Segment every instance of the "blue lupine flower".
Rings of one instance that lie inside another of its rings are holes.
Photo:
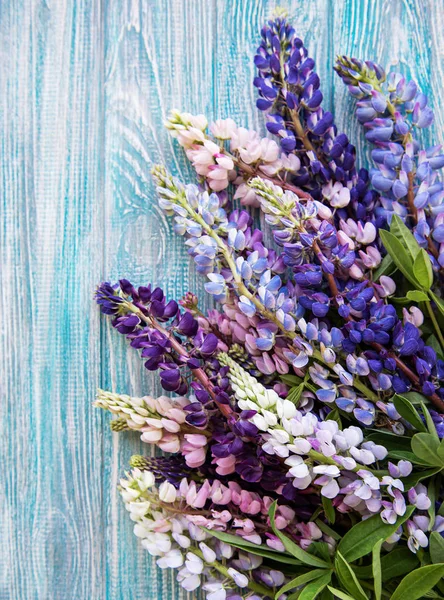
[[[435,269],[444,266],[444,253],[432,243],[431,239],[438,241],[432,232],[441,224],[434,211],[437,205],[437,199],[433,198],[437,193],[441,205],[444,186],[437,178],[436,171],[444,167],[444,158],[438,145],[421,151],[419,142],[415,135],[415,129],[429,127],[433,121],[433,112],[427,104],[427,97],[419,91],[416,83],[412,81],[408,82],[401,75],[393,73],[389,75],[385,91],[382,85],[386,79],[384,71],[381,67],[373,63],[366,63],[343,56],[338,58],[335,69],[349,88],[350,93],[358,98],[356,115],[366,130],[366,138],[378,147],[372,151],[372,157],[378,169],[371,172],[372,185],[384,196],[381,200],[382,207],[377,209],[379,215],[383,215],[390,224],[391,213],[396,213],[404,218],[413,217],[413,230],[418,243],[429,251]]]

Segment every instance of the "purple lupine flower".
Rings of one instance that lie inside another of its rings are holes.
[[[409,223],[412,218],[412,227],[418,244],[428,250],[435,270],[444,266],[444,255],[440,247],[440,228],[443,224],[442,203],[444,187],[436,172],[444,166],[444,157],[440,145],[422,150],[415,134],[416,129],[429,127],[433,121],[433,112],[427,104],[427,97],[419,91],[415,81],[407,82],[403,76],[397,73],[390,73],[387,77],[381,66],[342,56],[337,59],[335,69],[349,88],[350,93],[358,99],[356,114],[366,131],[366,139],[377,146],[371,153],[377,168],[371,172],[372,185],[382,194],[381,205],[375,210],[390,222],[392,214],[397,214]]]
[[[315,64],[304,45],[283,16],[267,22],[261,32],[262,40],[254,60],[259,75],[253,81],[259,92],[258,109],[267,112],[267,129],[279,137],[282,149],[288,153],[296,153],[301,162],[301,166],[293,178],[295,184],[309,191],[314,198],[323,199],[332,206],[339,207],[339,215],[345,215],[344,209],[348,204],[358,219],[374,219],[374,209],[378,202],[378,193],[369,189],[369,173],[364,169],[357,171],[355,167],[356,150],[344,133],[338,133],[331,113],[323,110],[321,104],[323,99],[319,77],[314,70]]]

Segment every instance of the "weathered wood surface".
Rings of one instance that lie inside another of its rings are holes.
[[[6,0],[0,3],[1,68],[0,91],[1,232],[0,236],[1,308],[0,383],[1,387],[0,600],[76,600],[184,598],[171,573],[157,571],[149,556],[140,548],[116,492],[116,484],[131,454],[141,449],[137,436],[110,434],[107,416],[90,407],[96,385],[130,393],[159,391],[154,378],[145,374],[138,359],[102,320],[92,301],[93,286],[101,280],[125,275],[139,284],[152,281],[163,286],[171,297],[191,289],[202,292],[202,284],[189,266],[182,243],[172,235],[170,225],[155,206],[149,172],[153,163],[164,162],[176,173],[186,178],[192,174],[179,149],[162,128],[162,122],[171,107],[207,114],[209,118],[232,116],[241,124],[264,130],[263,117],[255,110],[252,59],[262,21],[273,11],[274,2],[255,0]],[[351,103],[331,70],[334,54],[347,53],[399,67],[417,79],[431,99],[437,115],[433,138],[443,142],[444,110],[441,105],[444,68],[444,0],[292,0],[287,7],[318,63],[327,107],[335,108],[338,124],[358,141],[358,128],[351,118]],[[363,144],[357,143],[361,157],[365,160]]]

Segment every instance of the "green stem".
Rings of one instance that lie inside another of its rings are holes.
[[[442,333],[438,322],[435,315],[432,307],[430,301],[427,301],[426,304],[428,313],[433,324],[435,331],[440,342],[441,346],[444,351],[444,337]]]
[[[341,464],[331,457],[326,456],[321,453],[314,450],[309,450],[307,455],[318,463],[337,466],[342,469],[344,468]],[[374,470],[370,468],[366,465],[358,465],[350,471],[357,472],[361,470],[366,470],[376,476],[381,476],[388,475],[388,471],[380,470]]]
[[[195,548],[190,548],[191,551],[197,556],[202,559],[207,566],[213,568],[229,580],[233,581],[232,577],[229,574],[227,568],[218,562],[208,563],[205,560],[203,554],[199,549]],[[253,581],[249,580],[248,584],[248,588],[264,596],[272,597],[273,591]]]
[[[265,308],[258,298],[245,286],[235,264],[230,251],[219,236],[204,220],[198,213],[189,207],[183,192],[179,192],[178,197],[181,206],[186,209],[196,222],[200,224],[202,228],[208,235],[214,239],[222,254],[227,265],[232,272],[234,284],[239,294],[248,298],[261,314],[265,318],[274,323],[283,334],[283,335],[291,340],[297,340],[302,341],[302,339],[296,332],[288,331],[277,318],[274,313]],[[366,399],[375,402],[379,399],[376,393],[369,388],[355,377],[353,381],[354,386],[365,395]],[[333,367],[323,359],[321,352],[317,349],[313,349],[312,357],[333,371]]]

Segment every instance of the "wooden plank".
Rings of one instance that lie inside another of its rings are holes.
[[[444,111],[439,102],[442,86],[444,64],[443,1],[427,0],[420,2],[416,0],[343,0],[334,3],[334,9],[331,13],[333,24],[333,54],[347,54],[361,59],[379,62],[388,71],[401,72],[407,76],[416,80],[422,90],[428,94],[436,115],[436,125],[422,135],[426,144],[442,142]],[[364,139],[361,126],[352,117],[355,103],[350,97],[342,82],[335,76],[334,93],[336,120],[341,129],[348,133],[358,150],[359,164],[370,164],[368,147]]]
[[[183,240],[173,234],[170,219],[166,219],[157,206],[154,186],[149,173],[154,163],[162,163],[185,181],[194,181],[194,176],[181,149],[163,127],[163,121],[172,107],[212,116],[214,88],[212,67],[215,55],[215,13],[212,2],[201,0],[186,2],[179,0],[142,0],[129,3],[109,2],[106,6],[106,133],[105,166],[106,178],[104,219],[106,277],[116,278],[125,276],[138,285],[152,283],[163,287],[168,297],[180,298],[189,289],[202,294],[204,280],[196,275],[187,255]],[[116,491],[116,484],[132,453],[149,453],[148,447],[138,441],[138,434],[114,434],[104,432],[105,462],[104,495],[107,517],[107,572],[105,588],[105,597],[132,600],[138,598],[181,598],[186,595],[175,580],[177,574],[169,570],[161,571],[132,533],[132,525]],[[115,390],[135,394],[161,394],[157,374],[147,374],[139,358],[116,333],[107,328],[105,333],[102,372],[102,386]]]
[[[92,391],[100,376],[100,335],[98,314],[92,303],[92,291],[102,266],[102,226],[99,210],[104,198],[100,167],[102,110],[102,57],[100,49],[100,2],[77,0],[49,3],[38,0],[1,4],[1,55],[5,57],[0,96],[2,185],[0,254],[2,267],[1,304],[2,315],[0,373],[2,396],[0,449],[3,475],[0,489],[2,536],[0,555],[0,595],[2,599],[102,598],[104,520],[102,508],[101,416],[91,410]]]
[[[127,276],[137,284],[151,282],[163,286],[169,297],[178,297],[190,289],[203,295],[203,281],[190,265],[182,241],[172,234],[171,225],[157,209],[149,170],[154,163],[162,162],[186,180],[193,175],[181,151],[161,124],[171,107],[207,114],[209,118],[232,116],[240,124],[265,132],[263,115],[255,109],[254,68],[252,60],[263,21],[273,12],[274,1],[207,0],[61,0],[55,4],[39,0],[0,3],[1,49],[5,57],[0,85],[0,153],[2,189],[0,251],[2,278],[0,300],[3,317],[0,339],[1,428],[0,453],[4,467],[4,483],[0,488],[0,531],[4,539],[0,553],[0,599],[105,598],[130,600],[185,597],[172,572],[161,572],[139,544],[115,488],[132,453],[147,451],[135,434],[111,434],[107,427],[109,418],[90,407],[95,385],[135,394],[161,393],[156,376],[147,374],[137,356],[100,316],[92,301],[92,290],[101,279]],[[317,0],[307,3],[291,0],[288,13],[317,63],[327,108],[332,108],[334,97],[337,122],[355,140],[363,140],[359,126],[350,118],[352,103],[331,68],[335,53],[348,53],[398,67],[417,79],[436,109],[436,126],[424,139],[442,138],[444,114],[439,102],[444,70],[443,0]],[[363,141],[357,141],[359,154],[365,158]]]
[[[256,75],[253,59],[260,42],[260,32],[264,23],[274,15],[275,2],[268,0],[261,2],[251,2],[247,0],[237,0],[233,2],[217,1],[217,59],[214,63],[216,91],[215,98],[215,110],[218,118],[231,117],[240,125],[258,130],[265,136],[265,116],[256,107],[257,91],[253,84],[253,80]],[[298,36],[302,38],[309,49],[310,54],[316,61],[316,68],[322,80],[326,82],[325,109],[330,109],[331,97],[328,91],[332,77],[331,66],[329,9],[331,5],[329,0],[316,0],[305,4],[296,0],[284,4],[289,17],[295,28]]]

